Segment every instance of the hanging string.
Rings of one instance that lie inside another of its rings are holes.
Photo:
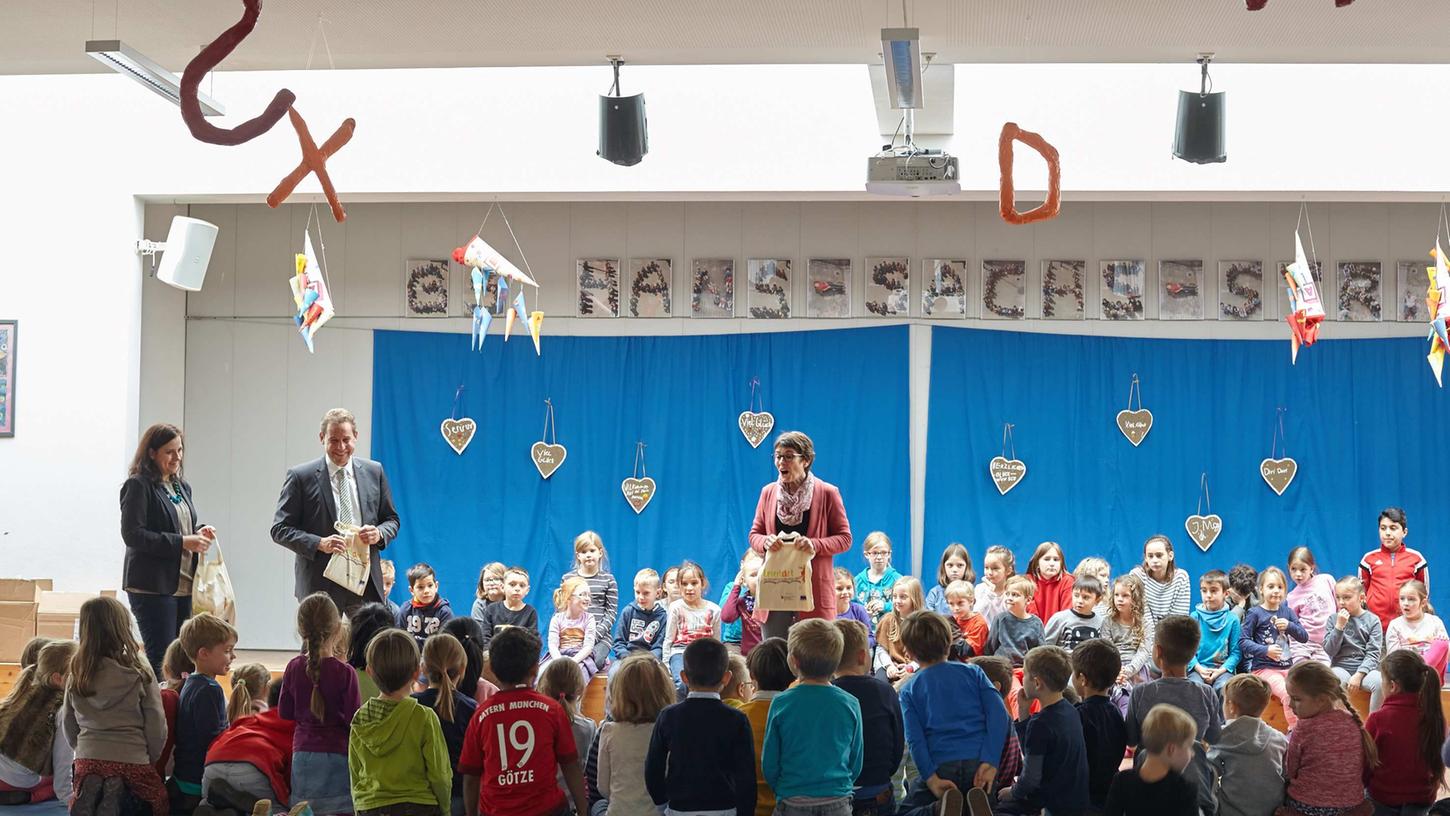
[[[1002,454],[1003,458],[1014,460],[1017,458],[1015,454],[1015,441],[1013,437],[1012,431],[1015,425],[1011,423],[1004,423],[1003,432],[1003,449]],[[1008,455],[1009,444],[1011,447],[1011,456]]]
[[[1203,515],[1203,511],[1206,504],[1210,514],[1212,513],[1211,506],[1211,499],[1207,479],[1207,473],[1205,470],[1201,476],[1201,489],[1197,511],[1195,515]]]
[[[1285,457],[1288,457],[1287,448],[1287,440],[1284,429],[1284,416],[1288,409],[1281,406],[1276,409],[1276,424],[1271,437],[1271,451],[1270,458],[1276,459],[1280,458],[1277,453],[1279,443],[1283,444]]]
[[[555,414],[551,399],[547,398],[544,400],[546,407],[544,428],[541,434],[541,440],[548,444],[557,444],[557,433],[555,419]],[[553,439],[549,440],[551,430]]]
[[[758,377],[753,377],[749,383],[751,390],[751,399],[748,408],[751,412],[756,412],[757,399],[761,408],[759,412],[764,413],[763,401],[763,397],[758,394],[758,390],[760,385],[760,381]]]
[[[494,209],[499,211],[511,238],[518,252],[526,274],[535,281],[536,292],[538,289],[537,278],[533,275],[525,254],[512,228],[506,212],[495,198],[476,232],[480,237]]]
[[[324,24],[331,22],[326,20],[323,14],[319,12],[316,25],[309,49],[308,55],[304,70],[310,70],[319,35],[323,43],[330,69],[335,71],[335,65],[325,31]]]
[[[1130,386],[1130,393],[1127,404],[1129,410],[1142,410],[1142,404],[1140,382],[1138,375],[1135,372],[1132,376]],[[1133,401],[1135,394],[1138,402],[1138,409],[1133,409]]]
[[[647,467],[644,461],[646,444],[641,441],[637,442],[635,461],[633,473],[633,478],[637,479],[642,478],[647,478]]]
[[[452,409],[450,413],[450,418],[455,420],[459,418],[459,409],[463,393],[466,386],[460,383],[457,388],[453,402]]]
[[[1309,218],[1307,206],[1307,199],[1301,199],[1301,208],[1299,214],[1299,218],[1296,224],[1296,235],[1300,224],[1306,224],[1311,246],[1311,259],[1316,270],[1310,270],[1311,278],[1314,278],[1314,274],[1319,265],[1312,232],[1312,222]]]
[[[1436,228],[1436,240],[1438,244],[1441,235],[1442,227],[1447,239],[1450,239],[1450,214],[1447,214],[1447,206],[1443,196]]]

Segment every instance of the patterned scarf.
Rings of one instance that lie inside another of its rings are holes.
[[[802,483],[793,494],[788,488],[782,478],[777,481],[778,490],[776,512],[778,521],[782,524],[788,526],[800,525],[805,512],[811,510],[814,488],[814,480],[812,475],[808,472]]]

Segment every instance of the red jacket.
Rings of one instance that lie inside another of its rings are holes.
[[[1437,800],[1438,786],[1420,753],[1419,740],[1420,708],[1417,694],[1400,693],[1387,696],[1381,709],[1371,714],[1364,726],[1377,745],[1380,764],[1369,773],[1368,790],[1375,802],[1391,807],[1413,804],[1429,804]]]
[[[1400,615],[1398,595],[1403,585],[1410,580],[1420,580],[1428,587],[1428,564],[1423,555],[1407,546],[1393,553],[1382,546],[1364,555],[1359,566],[1359,576],[1366,589],[1367,599],[1367,608],[1380,618],[1384,629],[1388,630],[1390,622]]]
[[[179,692],[168,688],[162,688],[160,694],[167,725],[167,737],[160,755],[154,766],[163,780],[169,777],[169,766],[175,744],[177,725],[177,715],[179,707]]]
[[[267,777],[280,802],[288,802],[290,795],[290,779],[295,721],[283,719],[277,709],[270,709],[260,714],[240,718],[214,740],[206,754],[206,763],[227,762],[244,762],[252,765]]]
[[[811,561],[814,607],[813,611],[796,613],[799,619],[814,618],[834,620],[836,616],[836,602],[833,556],[848,551],[852,542],[851,531],[839,490],[834,486],[816,477],[806,536],[816,545],[816,555]],[[767,537],[777,532],[776,504],[779,484],[771,481],[762,490],[749,537],[752,549],[759,553],[765,553]],[[757,618],[763,619],[765,612],[756,607]]]
[[[1071,606],[1072,590],[1075,580],[1071,574],[1064,571],[1051,579],[1045,579],[1035,576],[1028,576],[1037,587],[1032,601],[1028,605],[1028,612],[1036,615],[1045,623],[1056,613]]]

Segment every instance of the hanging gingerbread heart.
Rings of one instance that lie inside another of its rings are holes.
[[[647,476],[642,478],[627,478],[622,481],[621,488],[627,501],[637,515],[641,513],[650,502],[656,491],[656,485],[653,479]]]
[[[745,438],[753,448],[758,448],[774,427],[774,416],[768,412],[743,411],[738,418],[738,425]]]
[[[1293,480],[1297,472],[1297,463],[1294,459],[1286,457],[1277,459],[1269,458],[1262,460],[1260,468],[1262,477],[1275,493],[1282,496],[1285,491]]]
[[[1152,413],[1142,407],[1140,383],[1138,376],[1134,372],[1130,386],[1130,394],[1127,409],[1118,412],[1116,416],[1116,424],[1122,434],[1136,447],[1140,445],[1151,429],[1153,422]],[[1138,409],[1133,409],[1133,400],[1136,395],[1138,402]]]
[[[1025,478],[1026,466],[1024,462],[1017,459],[1008,459],[998,455],[992,459],[989,465],[989,471],[994,483],[1000,494],[1004,495],[1011,490]]]
[[[554,408],[550,399],[545,399],[546,409],[545,424],[540,440],[531,446],[531,458],[542,478],[549,479],[563,464],[567,456],[567,451],[564,446],[558,443],[554,412]],[[548,441],[552,431],[553,443]]]
[[[476,424],[473,419],[465,417],[458,419],[445,419],[441,424],[440,429],[443,436],[449,445],[458,455],[462,455],[464,451],[468,446],[476,431]]]
[[[1222,518],[1217,514],[1199,515],[1195,514],[1188,517],[1185,522],[1185,528],[1191,538],[1201,551],[1207,552],[1221,532],[1223,523]]]

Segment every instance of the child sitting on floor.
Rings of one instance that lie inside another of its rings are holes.
[[[1217,776],[1216,797],[1219,804],[1219,816],[1259,816],[1273,812],[1284,800],[1283,761],[1288,742],[1283,734],[1263,721],[1260,716],[1271,698],[1269,686],[1263,679],[1250,674],[1239,674],[1229,681],[1223,688],[1223,711],[1225,722],[1217,742],[1209,748],[1207,757]]]
[[[71,776],[74,753],[58,723],[57,715],[61,707],[72,658],[78,649],[74,641],[50,641],[46,639],[31,663],[23,670],[6,698],[0,702],[0,804],[13,805],[41,802],[52,798],[67,801],[71,794]]]
[[[1187,713],[1170,704],[1158,704],[1149,711],[1143,722],[1142,733],[1144,758],[1135,768],[1119,772],[1113,780],[1102,816],[1199,816],[1196,787],[1183,776],[1184,769],[1194,757],[1196,725]]]

